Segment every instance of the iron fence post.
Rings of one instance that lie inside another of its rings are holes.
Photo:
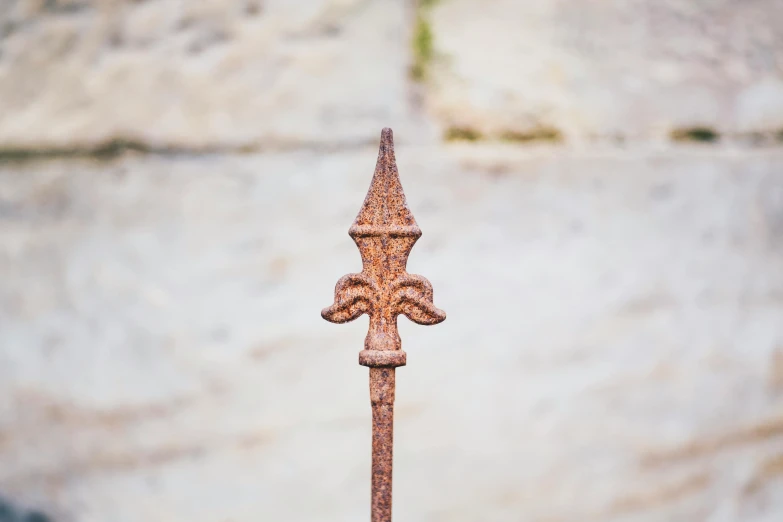
[[[369,328],[358,363],[369,368],[369,376],[373,431],[372,440],[371,522],[391,522],[392,498],[393,428],[395,389],[395,368],[406,364],[406,354],[401,348],[401,342],[397,329],[397,316],[402,314],[418,324],[436,324],[445,320],[446,314],[434,306],[432,285],[425,277],[406,273],[408,254],[422,233],[408,207],[399,178],[394,152],[392,129],[386,128],[382,132],[377,163],[370,187],[361,209],[349,231],[360,252],[363,265],[362,272],[345,275],[336,283],[334,304],[322,311],[322,317],[330,322],[341,323],[353,320],[365,313],[370,316]]]

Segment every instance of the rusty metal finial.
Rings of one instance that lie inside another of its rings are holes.
[[[361,254],[363,265],[362,272],[343,276],[336,285],[334,304],[322,311],[322,317],[330,322],[341,323],[353,320],[365,313],[370,317],[369,329],[359,359],[359,364],[370,368],[370,391],[373,421],[372,464],[372,522],[391,522],[393,421],[393,407],[395,391],[395,367],[406,365],[406,354],[401,348],[401,342],[397,329],[397,316],[403,314],[418,324],[436,324],[445,320],[446,314],[434,306],[432,285],[425,277],[406,273],[407,258],[413,246],[422,233],[407,205],[395,161],[392,130],[384,127],[381,136],[379,154],[372,182],[362,207],[349,231]]]

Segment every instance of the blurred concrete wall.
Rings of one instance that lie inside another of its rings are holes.
[[[328,142],[346,144],[365,143],[373,136],[365,130],[386,122],[403,122],[413,106],[423,103],[439,129],[451,136],[505,140],[636,141],[688,138],[693,127],[726,139],[755,142],[783,140],[783,3],[777,0],[639,0],[619,2],[424,0],[418,3],[392,0],[240,0],[187,2],[180,0],[4,0],[0,5],[0,147],[18,149],[95,147],[116,139],[155,148],[234,149],[289,147]]]
[[[746,2],[734,0],[647,0],[575,2],[566,0],[497,0],[480,3],[472,0],[443,0],[421,11],[419,31],[431,30],[427,67],[432,88],[431,105],[441,121],[457,129],[470,129],[484,136],[519,140],[551,137],[553,130],[569,140],[594,141],[664,140],[687,138],[691,129],[703,129],[727,140],[752,141],[783,138],[783,2],[775,0]]]
[[[395,73],[404,69],[408,45],[403,2],[343,0],[229,0],[188,2],[180,0],[40,0],[5,0],[0,6],[3,21],[0,66],[0,145],[19,148],[61,148],[88,147],[116,139],[140,143],[155,148],[228,148],[286,146],[332,141],[350,143],[367,138],[366,127],[377,127],[379,121],[399,118],[405,107],[406,77]]]
[[[450,315],[441,326],[423,328],[399,321],[409,365],[398,372],[394,517],[407,521],[778,522],[783,516],[783,188],[780,2],[522,2],[268,1],[0,1],[0,438],[0,522],[79,522],[348,521],[368,519],[370,435],[367,371],[356,364],[367,320],[335,327],[319,318],[339,277],[360,267],[358,252],[346,233],[370,183],[381,126],[394,127],[402,182],[424,235],[413,251],[408,269],[432,280],[436,304]]]

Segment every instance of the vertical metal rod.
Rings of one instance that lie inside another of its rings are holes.
[[[393,444],[393,429],[395,386],[395,368],[369,368],[372,415],[372,469],[371,492],[371,522],[391,522],[392,496]]]

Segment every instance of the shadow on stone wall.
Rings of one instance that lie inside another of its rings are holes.
[[[14,504],[9,500],[0,495],[0,522],[54,522],[48,515],[36,510],[28,510]]]

